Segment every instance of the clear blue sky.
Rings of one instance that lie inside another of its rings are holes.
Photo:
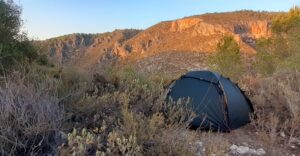
[[[161,21],[175,19],[193,15],[211,12],[219,12],[232,11],[244,9],[274,11],[286,11],[294,5],[300,5],[300,0],[17,0],[17,3],[23,7],[23,12],[22,17],[25,23],[23,29],[28,32],[29,36],[38,39],[42,39],[73,33],[99,33],[109,31],[116,29],[133,28],[144,29]]]

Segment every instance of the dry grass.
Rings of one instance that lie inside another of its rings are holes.
[[[63,116],[63,108],[59,104],[59,99],[55,97],[55,82],[43,77],[43,82],[41,82],[37,79],[33,79],[34,75],[30,72],[30,76],[17,72],[8,76],[0,87],[0,154],[9,155],[13,155],[17,153],[22,154],[37,154],[41,152],[51,152],[52,146],[55,146],[54,142],[50,142],[49,139],[56,137],[56,131],[59,130]],[[48,151],[40,151],[44,148],[48,148]]]
[[[298,139],[300,138],[300,118],[299,114],[300,102],[300,80],[300,72],[279,72],[267,78],[246,76],[242,81],[246,87],[242,87],[247,90],[248,95],[253,103],[255,107],[255,112],[253,117],[252,124],[255,129],[257,137],[267,147],[268,153],[275,155],[278,151],[278,146],[279,148],[281,144],[285,149],[289,149],[293,146],[298,146],[291,142],[291,140]]]
[[[200,133],[201,141],[203,141],[204,151],[201,153],[204,153],[206,155],[213,155],[224,156],[228,154],[230,152],[228,151],[231,144],[230,143],[228,139],[226,139],[223,135],[225,134],[220,133],[206,132],[202,132]]]

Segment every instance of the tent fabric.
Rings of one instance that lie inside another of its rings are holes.
[[[167,100],[171,99],[174,101],[181,99],[189,99],[187,105],[188,108],[193,110],[197,115],[190,123],[190,127],[193,129],[200,128],[200,129],[221,131],[229,131],[240,127],[251,121],[249,115],[253,112],[253,108],[250,102],[237,85],[232,82],[228,79],[224,77],[217,73],[209,71],[193,71],[187,73],[174,82],[170,85],[169,90],[167,94]]]

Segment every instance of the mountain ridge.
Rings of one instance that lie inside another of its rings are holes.
[[[144,60],[149,57],[167,52],[173,52],[177,53],[188,52],[186,55],[193,53],[203,53],[208,54],[213,53],[219,40],[225,35],[232,35],[240,46],[243,54],[252,55],[256,53],[255,46],[256,40],[260,38],[268,38],[271,34],[271,19],[283,13],[275,12],[236,11],[238,12],[214,13],[200,15],[196,15],[175,20],[160,22],[144,30],[128,29],[114,31],[101,34],[73,34],[38,42],[43,46],[45,51],[50,57],[61,65],[74,65],[86,69],[96,68],[111,61],[104,60]]]

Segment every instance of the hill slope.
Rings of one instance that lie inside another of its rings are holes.
[[[150,54],[171,51],[205,52],[213,52],[219,39],[225,34],[233,35],[240,45],[243,52],[252,53],[255,51],[252,47],[255,43],[255,39],[262,37],[267,37],[271,34],[270,27],[270,20],[272,16],[277,15],[274,13],[261,12],[263,13],[248,11],[242,11],[240,12],[207,14],[189,17],[172,21],[162,22],[143,31],[124,43],[122,50],[117,51],[118,55],[125,56],[131,53],[137,53],[137,55],[152,55]]]
[[[150,59],[161,57],[177,57],[183,60],[190,58],[194,55],[200,55],[194,53],[202,53],[204,55],[214,52],[217,44],[221,37],[227,34],[233,35],[235,39],[239,44],[243,53],[252,55],[251,54],[255,53],[254,45],[256,39],[263,37],[267,37],[271,35],[270,27],[271,23],[271,18],[280,13],[257,12],[249,11],[237,11],[239,12],[218,13],[193,16],[171,21],[167,21],[159,23],[145,30],[119,30],[109,33],[91,35],[89,34],[74,34],[48,40],[41,42],[50,56],[56,60],[61,64],[75,65],[79,67],[93,69],[98,64],[103,65],[104,60],[110,60],[107,62],[121,58],[121,60],[135,60],[141,66],[150,62],[155,63],[160,64],[165,61],[161,59],[155,59],[155,62]],[[194,66],[189,68],[203,67],[202,66]],[[172,61],[167,63],[175,64]],[[179,59],[170,59],[174,61]],[[168,54],[172,51],[172,55]],[[154,55],[157,57],[149,57]]]
[[[113,57],[112,53],[115,46],[122,43],[130,38],[140,32],[140,30],[128,29],[124,30],[117,30],[110,32],[99,34],[72,34],[50,39],[37,42],[42,47],[41,51],[47,53],[53,61],[60,65],[76,65],[84,68],[95,65],[95,64],[99,63],[102,58],[108,58]]]

